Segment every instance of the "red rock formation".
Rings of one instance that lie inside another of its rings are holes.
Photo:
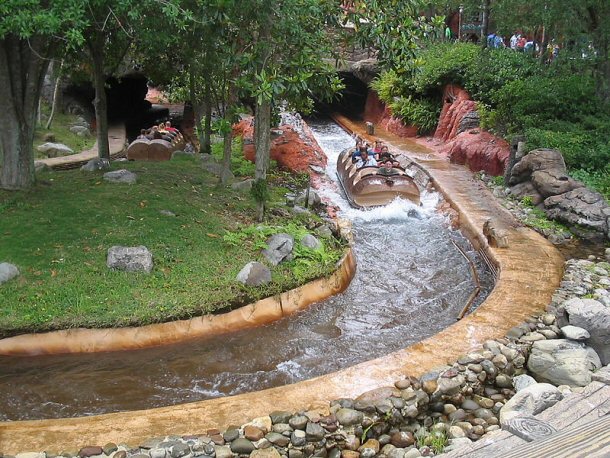
[[[470,96],[466,91],[459,87],[454,85],[447,85],[444,90],[443,97],[443,106],[436,131],[433,137],[446,141],[455,137],[457,133],[462,118],[468,113],[476,110],[476,103],[471,100]]]
[[[308,167],[312,165],[325,168],[327,160],[325,155],[317,143],[309,132],[309,128],[304,126],[305,133],[301,136],[292,126],[284,125],[276,129],[279,135],[272,135],[271,149],[270,154],[271,159],[277,161],[279,166],[296,172],[307,172],[311,175],[316,174]],[[244,140],[244,156],[249,160],[254,162],[255,158],[255,148],[253,142],[254,127],[252,117],[242,121],[234,126],[234,133],[243,136]]]
[[[376,91],[370,90],[367,96],[364,112],[364,119],[380,126],[389,132],[393,133],[401,137],[415,137],[417,134],[417,126],[406,125],[399,119],[393,116],[390,108],[388,107],[380,100]]]
[[[466,165],[473,171],[483,171],[495,176],[503,175],[510,151],[510,145],[504,140],[494,136],[487,132],[477,129],[473,129],[459,134],[440,148],[440,152],[449,156],[450,160],[453,162]]]

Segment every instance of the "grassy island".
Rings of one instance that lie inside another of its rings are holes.
[[[272,282],[264,287],[247,288],[236,281],[235,276],[248,261],[262,261],[260,250],[268,234],[291,231],[297,237],[308,229],[313,233],[323,222],[315,215],[294,215],[284,207],[284,195],[296,182],[296,177],[275,170],[270,181],[271,194],[267,219],[263,225],[254,224],[255,202],[249,194],[218,186],[218,179],[201,169],[198,159],[185,157],[162,163],[113,163],[112,170],[125,168],[137,174],[139,180],[135,185],[112,184],[103,180],[102,173],[88,173],[77,170],[65,172],[46,172],[40,175],[36,186],[29,191],[13,192],[0,191],[0,260],[18,265],[20,276],[0,286],[0,336],[78,327],[113,327],[137,325],[181,319],[230,309],[286,290],[332,272],[343,250],[340,242],[332,238],[323,239],[323,249],[315,251],[299,247],[294,260],[272,267]],[[114,245],[133,246],[144,245],[153,253],[155,266],[152,274],[130,273],[110,270],[106,265],[107,249]]]

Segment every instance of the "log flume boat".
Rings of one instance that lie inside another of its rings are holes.
[[[395,174],[389,175],[383,175],[380,168],[372,166],[358,168],[352,161],[351,155],[353,147],[340,152],[337,163],[337,174],[339,182],[349,202],[355,208],[365,208],[385,205],[398,197],[420,204],[420,192],[412,177],[411,178],[402,167],[394,167]]]

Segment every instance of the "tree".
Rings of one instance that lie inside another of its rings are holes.
[[[84,3],[76,0],[37,1],[3,0],[0,4],[0,92],[0,98],[3,102],[3,108],[0,112],[0,188],[11,190],[28,189],[35,181],[34,168],[33,140],[42,83],[49,64],[59,46],[82,43],[82,36],[79,32],[82,23]]]
[[[332,36],[327,29],[338,24],[338,17],[342,10],[334,0],[285,0],[281,2],[270,0],[262,0],[246,13],[255,20],[249,30],[248,42],[252,45],[243,53],[247,63],[246,78],[241,80],[241,87],[247,90],[255,99],[255,139],[256,161],[254,193],[257,200],[257,219],[262,222],[265,210],[266,182],[270,156],[270,135],[273,104],[285,100],[293,107],[303,109],[308,105],[311,91],[329,96],[340,88],[340,83],[334,71],[322,58],[333,56]]]

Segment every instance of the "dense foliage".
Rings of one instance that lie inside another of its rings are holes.
[[[578,178],[607,195],[610,187],[610,109],[596,94],[596,81],[591,75],[574,73],[577,66],[571,59],[559,60],[548,66],[543,66],[532,56],[503,49],[492,50],[465,43],[441,43],[430,45],[419,51],[415,60],[404,71],[387,70],[372,85],[382,100],[390,106],[394,114],[407,123],[419,125],[421,131],[431,131],[436,123],[443,87],[451,82],[464,87],[477,102],[483,127],[505,136],[525,135],[529,148],[555,148],[561,151],[571,172]]]

